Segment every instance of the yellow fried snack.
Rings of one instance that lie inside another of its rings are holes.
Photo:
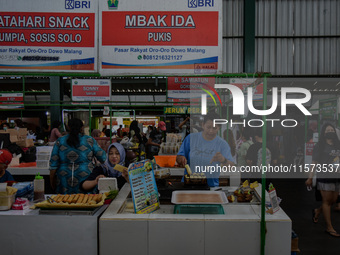
[[[102,200],[102,194],[98,194],[98,196],[96,200],[97,204],[98,203]]]
[[[82,204],[86,204],[88,200],[89,196],[87,193],[84,197],[83,202],[82,200]]]
[[[56,201],[57,203],[61,203],[64,197],[63,195],[60,195],[58,199]]]
[[[66,203],[70,195],[65,195],[62,200],[62,202]]]
[[[79,198],[79,195],[81,194],[76,194],[74,198],[73,198],[71,203],[76,203]]]
[[[79,204],[77,203],[82,203],[82,202],[84,198],[84,194],[80,194],[78,199],[76,203]]]
[[[190,167],[187,163],[185,166],[185,168],[189,176],[193,173],[192,172]]]
[[[71,204],[72,201],[75,196],[75,194],[71,194],[73,195],[70,195],[67,201],[68,204]]]

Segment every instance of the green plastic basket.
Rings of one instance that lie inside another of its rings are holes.
[[[174,208],[174,214],[225,214],[223,207],[219,204],[176,204]]]

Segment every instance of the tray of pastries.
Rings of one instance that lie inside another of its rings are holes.
[[[207,179],[204,173],[194,173],[190,175],[185,175],[184,177],[184,181],[185,185],[206,185],[207,183]]]
[[[105,194],[79,194],[63,195],[57,194],[59,195],[53,195],[49,197],[44,201],[40,202],[36,204],[35,205],[36,208],[47,209],[68,209],[72,210],[81,209],[93,209],[103,205],[104,203],[105,198]]]

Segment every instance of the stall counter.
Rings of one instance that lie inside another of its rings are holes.
[[[35,255],[40,254],[58,255],[62,254],[83,255],[98,255],[98,240],[97,236],[98,230],[98,218],[108,206],[103,206],[93,215],[39,215],[39,210],[26,209],[24,210],[16,210],[0,211],[0,215],[1,225],[0,230],[1,242],[1,254]]]
[[[224,205],[225,215],[193,214],[172,214],[174,205],[161,205],[160,209],[151,214],[136,214],[126,212],[125,208],[130,195],[130,187],[126,184],[99,220],[99,237],[100,255],[119,254],[162,255],[185,254],[213,255],[224,254],[250,254],[255,255],[260,254],[260,232],[261,210],[260,205],[236,205],[228,204]],[[266,254],[286,255],[291,253],[291,230],[292,224],[290,219],[281,208],[277,213],[272,215],[266,214],[267,235],[266,240]]]

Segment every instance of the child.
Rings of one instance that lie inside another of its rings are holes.
[[[123,186],[126,181],[128,181],[128,175],[127,170],[123,173],[120,172],[113,169],[116,164],[125,165],[125,157],[126,153],[122,145],[115,142],[110,145],[107,151],[107,158],[104,164],[93,169],[92,173],[88,177],[82,184],[82,188],[87,191],[92,191],[98,184],[99,178],[110,177],[116,177],[119,189]]]
[[[14,181],[14,179],[12,175],[6,170],[8,166],[12,160],[12,155],[8,150],[2,149],[0,151],[0,183],[8,181]]]

